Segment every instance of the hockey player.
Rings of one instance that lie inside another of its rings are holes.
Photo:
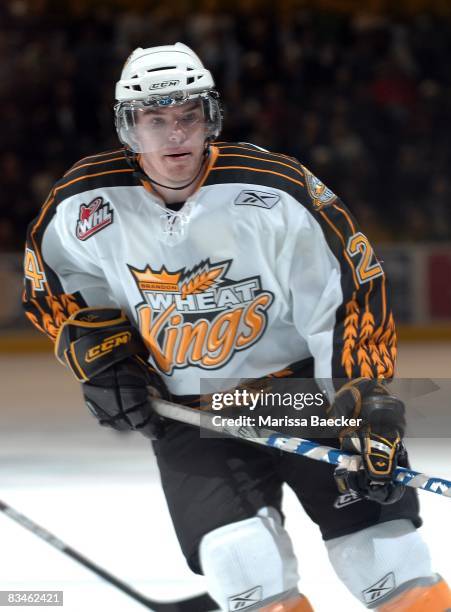
[[[392,484],[392,471],[403,458],[403,404],[389,394],[380,381],[392,377],[397,345],[386,278],[365,234],[340,199],[297,160],[247,143],[215,142],[221,130],[221,111],[211,75],[191,49],[180,44],[135,50],[126,62],[116,88],[115,123],[122,148],[81,159],[57,182],[37,218],[30,224],[25,259],[25,309],[31,322],[56,342],[57,356],[81,382],[85,401],[100,423],[120,430],[134,429],[157,439],[153,442],[163,486],[178,539],[192,571],[204,574],[212,595],[222,610],[311,611],[307,598],[298,592],[297,564],[281,512],[281,486],[287,482],[321,532],[332,564],[341,580],[362,605],[382,611],[441,612],[451,607],[451,594],[446,584],[432,569],[428,551],[417,530],[421,523],[416,494]],[[161,424],[152,411],[147,389],[178,402],[192,405],[201,392],[200,380],[259,378],[282,372],[287,376],[333,381],[337,392],[326,414],[334,416],[357,416],[365,406],[366,427],[341,431],[337,442],[362,454],[362,467],[357,471],[341,469],[335,475],[331,466],[222,438],[202,438],[195,429],[175,422]]]

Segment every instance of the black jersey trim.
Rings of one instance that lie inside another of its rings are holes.
[[[221,151],[226,150],[238,151],[238,153],[242,151],[247,151],[254,154],[259,154],[263,158],[272,159],[276,160],[279,159],[283,159],[287,162],[291,163],[293,167],[300,171],[302,170],[302,165],[299,160],[291,156],[284,154],[276,152],[265,150],[260,147],[251,144],[239,143],[238,144],[232,143],[219,144],[217,148]]]
[[[236,164],[245,167],[250,163],[244,160],[251,160],[252,167],[256,169],[267,170],[271,172],[270,167],[274,168],[272,171],[277,172],[277,169],[288,178],[292,178],[290,176],[285,174],[287,172],[286,168],[294,173],[295,175],[304,178],[304,173],[298,168],[279,159],[274,159],[266,157],[253,155],[248,155],[241,153],[223,153],[219,152],[217,167],[223,167],[221,163],[226,164],[229,162],[223,158],[232,158]],[[304,182],[300,181],[302,186],[306,186]],[[267,164],[270,164],[269,169]],[[284,168],[280,168],[281,165]]]
[[[115,170],[109,170],[102,172],[98,172],[87,174],[83,173],[83,175],[72,179],[68,181],[58,183],[55,187],[55,194],[59,195],[61,199],[68,198],[81,192],[104,187],[133,186],[143,186],[137,181],[134,169],[128,167]]]
[[[121,153],[125,158],[125,150],[123,147],[118,149],[114,149],[100,153],[91,155],[90,156],[86,156],[82,158],[73,164],[72,169],[82,163],[89,163],[90,160],[96,160],[99,158],[117,155]]]
[[[85,163],[82,164],[80,163],[74,166],[66,172],[63,176],[63,178],[73,174],[82,169],[95,166],[102,166],[100,165],[106,166],[112,163],[118,161],[123,162],[126,160],[122,154],[121,156],[112,157],[108,159]]]
[[[277,179],[271,179],[271,183],[267,180],[265,183],[262,181],[257,184],[264,184],[268,187],[272,186],[276,188],[285,189],[286,191],[286,185],[285,181],[289,181],[303,188],[305,187],[304,183],[285,174],[266,168],[258,168],[247,166],[233,165],[235,166],[218,166],[216,165],[211,168],[211,172],[223,170],[234,170],[236,172],[228,176],[221,182],[228,183],[252,183],[255,181],[244,180],[243,175],[249,172],[261,173],[264,175],[273,175],[277,177]],[[280,187],[274,183],[280,182]]]

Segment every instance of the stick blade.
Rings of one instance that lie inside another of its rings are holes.
[[[218,606],[210,596],[206,593],[194,597],[178,601],[170,602],[152,602],[152,608],[157,612],[211,612],[219,610]]]

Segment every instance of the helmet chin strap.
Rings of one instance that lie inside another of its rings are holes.
[[[136,154],[126,149],[127,160],[133,164],[134,168],[138,167],[139,173],[144,174],[149,181],[153,184],[166,189],[175,190],[184,190],[195,182],[198,178],[204,166],[205,161],[209,154],[209,143],[206,141],[204,150],[202,156],[202,161],[197,172],[193,178],[187,183],[182,186],[176,187],[169,186],[158,182],[149,175],[147,173],[143,173],[140,167],[136,161]]]

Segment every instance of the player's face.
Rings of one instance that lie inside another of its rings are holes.
[[[181,106],[166,108],[147,109],[140,113],[137,122],[137,136],[139,140],[144,164],[147,173],[157,181],[165,184],[182,185],[194,177],[198,171],[203,159],[204,146],[206,135],[206,124],[202,104],[198,101],[190,101]]]

